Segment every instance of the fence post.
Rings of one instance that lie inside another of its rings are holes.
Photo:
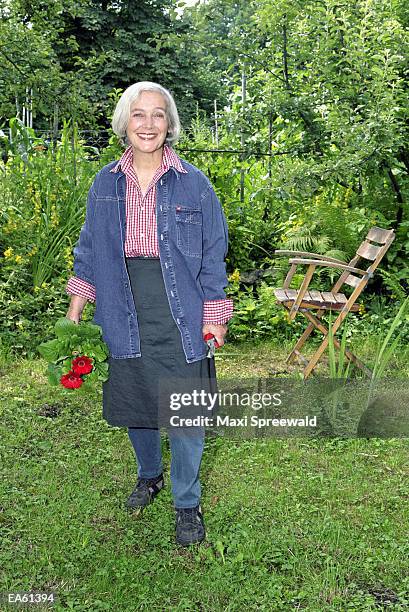
[[[242,73],[242,119],[245,115],[246,93],[246,74],[245,69],[246,67],[244,62]],[[240,202],[244,204],[244,170],[245,169],[241,168],[240,177]],[[244,151],[245,141],[244,126],[242,122],[241,133],[241,145],[242,151]],[[241,158],[241,163],[246,159],[245,153],[242,153]]]
[[[270,108],[269,117],[269,136],[268,151],[269,155],[268,160],[268,176],[270,181],[271,181],[272,173],[272,130],[273,129],[272,122],[272,112]]]
[[[218,127],[217,106],[217,101],[218,100],[214,99],[214,108],[215,126],[215,132],[216,146],[220,145],[219,144]]]
[[[76,133],[76,129],[75,118],[71,116],[71,144],[73,159],[73,164],[74,184],[77,185],[77,171],[76,150],[76,140],[77,142]]]
[[[58,104],[59,103],[55,102],[54,109],[53,132],[53,140],[54,144],[57,142],[58,138]]]
[[[30,95],[29,114],[29,121],[28,125],[31,129],[33,126],[33,90],[31,87],[30,91]]]

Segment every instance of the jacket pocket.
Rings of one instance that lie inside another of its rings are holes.
[[[192,257],[202,257],[202,211],[199,209],[194,209],[190,207],[181,205],[176,205],[175,208],[176,227],[177,239],[177,245],[179,249],[184,255]]]

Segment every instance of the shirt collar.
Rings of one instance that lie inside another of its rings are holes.
[[[165,173],[172,167],[183,174],[188,172],[183,166],[179,157],[169,145],[164,143],[161,170]],[[133,164],[133,156],[132,147],[130,144],[127,148],[115,166],[109,172],[117,172],[120,170],[125,171]]]

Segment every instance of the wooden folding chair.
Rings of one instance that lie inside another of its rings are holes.
[[[298,251],[276,250],[275,254],[281,256],[293,256],[289,261],[291,266],[286,277],[283,287],[274,291],[276,299],[289,313],[290,320],[294,319],[299,312],[305,316],[309,323],[288,357],[287,363],[296,357],[305,364],[304,373],[304,380],[310,375],[327,347],[329,341],[328,330],[321,319],[325,311],[335,311],[339,313],[332,325],[332,334],[335,347],[339,349],[340,345],[335,335],[348,313],[359,310],[359,306],[356,302],[395,238],[394,231],[373,227],[369,231],[365,239],[359,247],[353,259],[347,264],[339,260],[312,253]],[[330,292],[308,290],[310,282],[317,266],[323,266],[341,270],[341,275],[335,283]],[[309,361],[301,354],[300,350],[314,329],[321,332],[324,336],[324,340]],[[308,265],[307,271],[300,288],[296,290],[289,288],[298,265]],[[371,376],[371,370],[360,361],[350,350],[344,352],[346,357],[364,371],[366,375]],[[353,287],[352,294],[348,297],[339,292],[343,284]],[[364,270],[356,267],[360,260],[366,260],[372,263]]]

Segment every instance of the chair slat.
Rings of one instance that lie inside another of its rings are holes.
[[[380,252],[384,247],[380,246],[373,245],[366,241],[361,244],[356,253],[361,257],[368,260],[373,261],[376,259]]]
[[[343,282],[348,285],[353,287],[357,287],[362,279],[351,274],[349,274],[345,280]]]
[[[391,234],[391,230],[385,230],[378,227],[374,227],[369,230],[366,239],[369,240],[376,242],[380,244],[385,244],[389,238]]]
[[[309,292],[313,300],[316,301],[320,302],[323,301],[322,298],[321,293],[318,291],[314,290],[310,290]]]
[[[312,302],[320,304],[328,303],[339,304],[344,304],[347,302],[347,298],[343,293],[324,292],[320,292],[316,290],[310,290],[305,293],[303,300],[303,302]],[[280,301],[292,301],[296,299],[298,291],[293,289],[277,289],[274,291],[276,298]]]
[[[275,297],[276,297],[278,301],[286,301],[288,298],[285,291],[282,289],[275,289],[274,291]]]

